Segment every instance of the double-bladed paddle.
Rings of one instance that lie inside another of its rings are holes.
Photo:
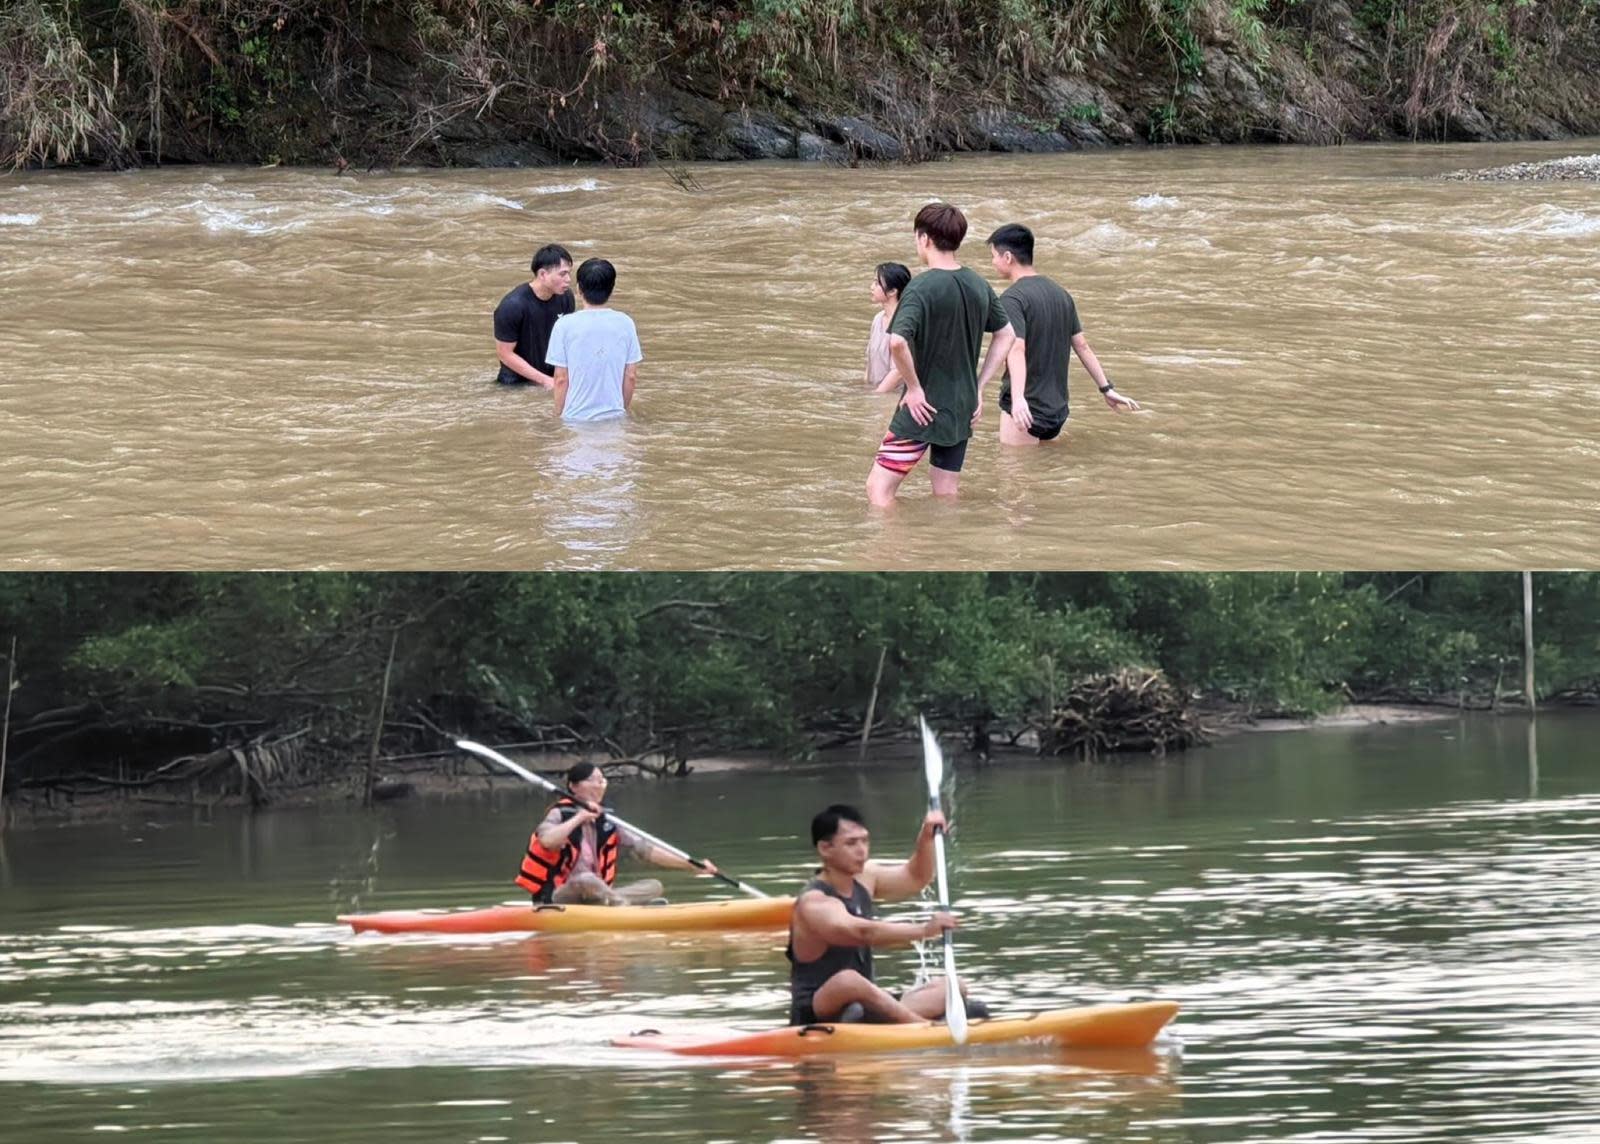
[[[457,740],[455,744],[458,748],[495,763],[534,784],[556,794],[568,793],[553,783],[524,768],[493,749],[471,741]],[[698,859],[606,811],[606,815],[616,825],[704,871],[707,867],[704,859]],[[742,881],[717,870],[711,875],[753,897],[765,898],[770,895]]]
[[[967,1025],[965,1003],[960,991],[954,958],[952,932],[946,929],[943,935],[946,1000],[945,1016],[953,1041],[959,1045],[967,1041]],[[919,716],[924,752],[925,772],[929,795],[929,812],[941,810],[940,790],[944,767],[942,754],[936,738],[925,719]],[[948,912],[950,907],[943,827],[935,827],[934,839],[938,898],[937,911]]]

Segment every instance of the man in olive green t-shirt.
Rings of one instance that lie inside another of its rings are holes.
[[[1003,445],[1035,445],[1058,438],[1069,416],[1067,380],[1070,355],[1076,353],[1112,411],[1139,411],[1138,402],[1117,392],[1087,342],[1073,297],[1065,289],[1033,268],[1034,236],[1026,226],[1011,223],[996,230],[988,239],[995,270],[1011,284],[1000,298],[1016,332],[1000,394],[1001,419],[1000,438]]]
[[[889,329],[891,359],[905,384],[905,393],[879,449],[867,482],[868,501],[875,506],[893,505],[899,486],[924,453],[930,453],[932,489],[936,496],[956,496],[968,440],[982,413],[982,389],[1003,363],[1014,336],[999,298],[977,273],[961,266],[954,255],[966,233],[967,221],[959,210],[944,203],[929,203],[914,218],[914,233],[920,261],[928,268],[904,289]],[[975,368],[985,331],[994,334],[980,370]]]

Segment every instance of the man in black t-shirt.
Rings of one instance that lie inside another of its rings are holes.
[[[1011,284],[1000,298],[1017,338],[1007,354],[1007,371],[1000,393],[1002,445],[1033,445],[1058,437],[1069,415],[1067,377],[1071,354],[1076,352],[1110,408],[1117,412],[1139,410],[1140,404],[1116,391],[1087,342],[1072,296],[1054,281],[1038,273],[1033,266],[1034,236],[1026,226],[1011,223],[996,230],[989,238],[994,269]]]
[[[575,299],[571,289],[572,257],[561,245],[550,244],[538,249],[532,260],[533,279],[516,287],[503,298],[494,312],[494,334],[500,366],[497,379],[500,384],[515,385],[533,384],[547,389],[554,388],[553,368],[546,359],[551,331],[559,317],[575,312]]]

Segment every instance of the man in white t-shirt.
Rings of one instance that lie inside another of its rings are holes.
[[[554,368],[554,409],[556,416],[568,421],[593,421],[623,416],[631,406],[642,352],[632,318],[607,306],[615,285],[616,273],[612,263],[603,259],[587,259],[578,269],[575,277],[584,309],[559,318],[551,332],[547,360]]]

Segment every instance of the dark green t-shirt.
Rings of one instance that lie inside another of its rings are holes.
[[[928,426],[920,426],[902,405],[890,422],[890,431],[899,437],[944,446],[957,445],[971,437],[971,419],[976,408],[977,369],[984,333],[1002,330],[1009,320],[998,298],[984,279],[968,267],[952,271],[931,268],[916,276],[903,291],[888,331],[907,339],[918,378],[937,415]]]
[[[1035,425],[1042,429],[1059,427],[1069,416],[1067,379],[1072,350],[1072,338],[1083,330],[1072,297],[1067,291],[1046,276],[1034,275],[1018,279],[1003,293],[1001,301],[1017,336],[1025,340],[1026,383],[1025,396]],[[1012,406],[1011,379],[1007,370],[1000,392],[1000,407],[1009,413]]]

